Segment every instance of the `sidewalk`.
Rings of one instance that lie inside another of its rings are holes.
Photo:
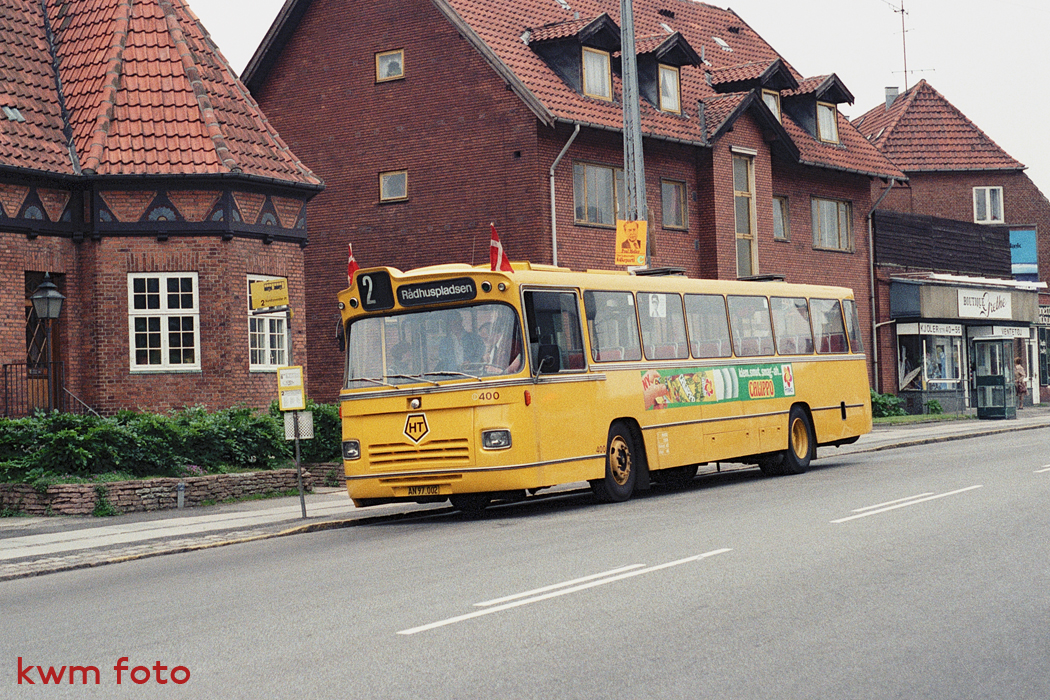
[[[135,560],[143,558],[328,529],[348,527],[382,519],[409,517],[428,511],[451,510],[449,504],[393,504],[356,510],[343,488],[319,488],[305,498],[308,517],[303,520],[299,499],[295,497],[187,509],[137,513],[109,518],[41,517],[0,518],[0,581]],[[1022,409],[1017,420],[990,421],[964,420],[877,427],[852,445],[836,448],[820,448],[820,457],[889,449],[1017,431],[1050,427],[1050,406]],[[580,484],[569,484],[553,490],[569,492],[579,489]]]

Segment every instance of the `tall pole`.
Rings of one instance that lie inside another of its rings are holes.
[[[639,90],[635,44],[632,0],[621,0],[621,34],[623,123],[625,199],[625,218],[629,221],[643,221],[648,219],[646,196],[644,162],[640,121]],[[648,268],[650,256],[649,236],[646,236],[646,265]]]
[[[46,348],[45,358],[47,375],[48,413],[52,412],[54,408],[54,397],[52,355],[52,331],[51,326],[52,322],[52,318],[45,318]]]

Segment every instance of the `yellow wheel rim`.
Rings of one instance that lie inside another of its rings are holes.
[[[628,481],[631,472],[632,462],[630,447],[626,440],[622,436],[616,435],[610,442],[608,452],[608,462],[611,476],[615,483],[620,486],[624,486]]]
[[[804,420],[800,418],[796,418],[792,423],[791,428],[791,440],[792,450],[798,459],[805,459],[809,453],[809,434]]]

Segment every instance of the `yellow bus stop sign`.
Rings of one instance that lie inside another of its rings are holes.
[[[251,302],[251,310],[270,307],[289,306],[289,299],[288,284],[286,279],[274,279],[250,282]]]

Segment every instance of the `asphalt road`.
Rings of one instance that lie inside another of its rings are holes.
[[[492,509],[479,519],[445,513],[0,583],[0,698],[771,698],[1012,698],[1050,698],[1050,449],[1050,428],[920,447],[821,459],[806,475],[769,479],[754,470],[702,477],[681,492],[655,491],[624,504],[599,505],[583,494]],[[40,671],[70,665],[99,668],[97,686],[91,669],[44,689]],[[119,686],[114,665],[128,656]]]

